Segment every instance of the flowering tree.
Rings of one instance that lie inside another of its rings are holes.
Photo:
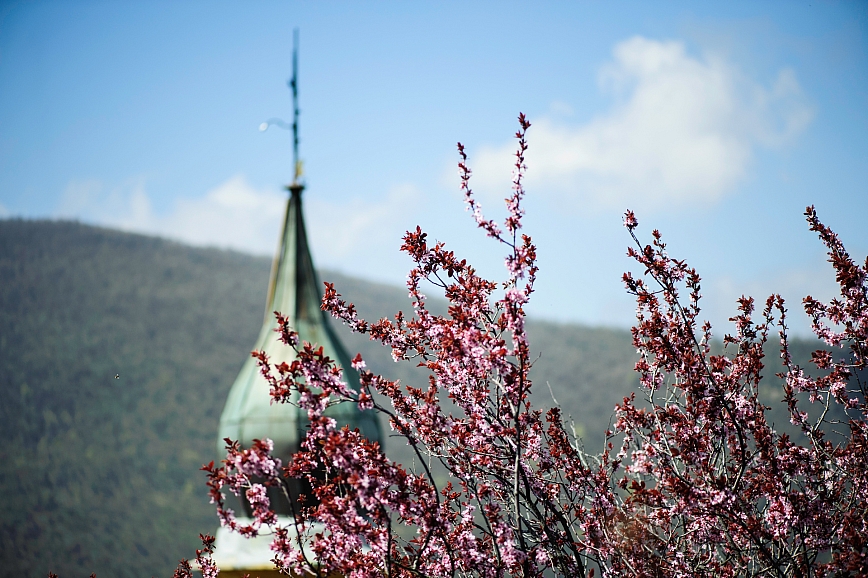
[[[390,348],[395,361],[410,360],[429,370],[428,384],[419,387],[392,381],[367,371],[360,355],[352,363],[362,376],[359,384],[344,384],[340,368],[316,344],[301,343],[285,317],[276,312],[282,341],[297,352],[296,361],[274,365],[263,352],[255,352],[275,402],[296,403],[308,413],[309,428],[300,450],[286,467],[271,455],[268,439],[246,449],[227,439],[227,457],[220,466],[207,465],[210,491],[222,524],[249,536],[265,525],[275,531],[274,562],[280,569],[300,575],[389,576],[632,576],[853,575],[868,572],[868,412],[864,369],[868,354],[868,265],[858,266],[810,207],[807,221],[828,249],[842,294],[826,306],[808,296],[803,303],[817,333],[837,354],[821,349],[812,356],[819,375],[812,377],[790,358],[784,300],[773,294],[757,316],[752,298],[740,298],[735,335],[725,335],[723,354],[713,354],[711,326],[699,322],[700,276],[684,262],[670,257],[657,230],[650,246],[639,242],[636,217],[628,210],[624,222],[636,245],[628,252],[644,270],[642,277],[624,276],[625,286],[638,299],[637,322],[632,331],[642,390],[618,404],[604,452],[591,455],[565,426],[558,407],[544,413],[529,404],[531,364],[523,309],[534,291],[536,249],[522,228],[527,120],[521,114],[513,186],[503,227],[485,218],[471,191],[464,147],[459,143],[461,185],[467,206],[479,227],[506,250],[506,280],[500,284],[484,279],[440,243],[430,245],[419,227],[405,235],[403,248],[416,263],[407,280],[414,315],[366,323],[329,283],[321,306],[336,318]],[[358,432],[339,427],[323,411],[341,401],[386,415],[394,433],[404,438],[419,459],[415,470],[392,462]],[[772,429],[759,396],[765,345],[776,333],[780,341],[784,403],[801,436],[795,439]],[[281,526],[270,505],[265,486],[289,487],[286,477],[307,479],[315,496],[288,496],[299,507],[289,528]],[[248,498],[254,523],[242,526],[223,502],[226,490]],[[433,315],[426,307],[425,282],[444,292],[450,306],[446,316]],[[205,576],[215,576],[208,537],[198,560]],[[437,463],[449,473],[450,481],[439,484],[430,465]],[[190,575],[183,563],[175,576]]]

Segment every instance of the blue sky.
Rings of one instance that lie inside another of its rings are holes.
[[[398,252],[402,232],[418,224],[490,275],[502,278],[502,253],[475,229],[461,202],[454,144],[460,140],[468,147],[475,189],[488,215],[502,217],[518,111],[531,118],[526,227],[539,246],[541,271],[530,313],[547,319],[629,327],[636,311],[619,278],[630,265],[624,254],[629,238],[620,221],[624,208],[635,209],[644,238],[659,227],[673,255],[688,259],[702,274],[707,316],[723,334],[738,295],[780,292],[789,302],[796,331],[807,331],[798,302],[807,293],[826,299],[834,295],[834,279],[817,238],[804,226],[803,207],[812,203],[858,259],[867,254],[868,101],[867,4],[859,2],[629,2],[476,3],[150,2],[6,2],[0,6],[0,217],[65,218],[268,255],[275,245],[284,186],[291,178],[291,135],[276,128],[260,133],[259,123],[274,116],[289,119],[292,28],[300,28],[301,154],[305,164],[307,219],[317,265],[376,280],[401,284],[411,263]]]

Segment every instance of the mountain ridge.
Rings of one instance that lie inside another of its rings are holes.
[[[0,451],[0,509],[0,576],[43,575],[52,570],[65,578],[81,575],[132,577],[170,574],[180,557],[193,557],[200,532],[214,532],[218,521],[207,499],[201,465],[213,459],[218,420],[230,386],[260,330],[271,259],[224,249],[190,247],[180,242],[73,222],[0,219],[0,432],[6,442]],[[534,359],[532,402],[539,408],[553,405],[553,396],[574,420],[590,451],[601,445],[615,403],[636,389],[635,354],[628,331],[528,319],[527,326]],[[322,270],[319,277],[330,281],[368,320],[412,309],[404,289]],[[410,363],[394,363],[388,350],[338,324],[336,329],[350,353],[361,352],[371,370],[417,386],[425,374]],[[385,453],[405,465],[413,460],[404,443],[388,444]],[[433,311],[445,313],[445,300],[429,299]]]

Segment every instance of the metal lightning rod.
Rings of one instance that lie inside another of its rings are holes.
[[[292,78],[286,83],[292,92],[293,104],[293,121],[291,125],[278,118],[272,118],[260,124],[259,131],[265,131],[271,126],[276,126],[283,129],[292,130],[293,136],[293,179],[291,184],[286,188],[291,191],[301,192],[304,186],[300,181],[303,171],[302,161],[299,159],[298,146],[299,148],[298,125],[299,116],[298,97],[298,61],[299,31],[296,27],[293,32]]]
[[[298,154],[298,147],[299,143],[298,132],[299,109],[298,104],[298,59],[299,31],[296,27],[293,32],[293,47],[292,70],[292,77],[288,84],[292,91],[293,103],[293,121],[292,125],[293,137],[293,161],[294,173],[292,185],[297,185],[302,172],[301,165]]]

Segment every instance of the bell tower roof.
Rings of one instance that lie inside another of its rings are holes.
[[[266,308],[266,318],[253,349],[265,351],[273,363],[290,362],[296,357],[293,349],[279,341],[274,311],[278,311],[288,317],[292,328],[299,333],[299,340],[321,345],[326,355],[337,362],[343,369],[345,381],[352,387],[358,384],[358,375],[351,365],[349,356],[320,307],[322,295],[308,244],[302,210],[302,186],[290,186],[279,245],[273,263]],[[296,451],[303,436],[307,421],[306,413],[291,404],[272,403],[267,382],[261,375],[256,359],[248,356],[232,387],[221,417],[218,446],[222,452],[224,438],[228,437],[247,446],[255,439],[269,438],[275,443],[275,454],[285,460]],[[333,407],[327,413],[341,424],[357,427],[370,439],[379,439],[376,418],[367,412],[360,412],[355,404],[344,403]]]
[[[337,362],[343,369],[344,380],[351,388],[358,387],[359,379],[357,372],[351,367],[350,358],[321,309],[322,294],[308,243],[302,207],[302,196],[305,186],[301,181],[301,164],[298,158],[297,47],[293,55],[293,77],[288,83],[293,92],[294,109],[293,130],[294,174],[292,183],[286,187],[288,195],[278,246],[272,266],[266,302],[265,320],[253,349],[265,351],[273,363],[290,362],[295,358],[295,351],[278,340],[275,310],[288,317],[291,327],[298,332],[299,340],[322,346],[326,355]],[[221,417],[217,443],[219,451],[223,451],[223,439],[228,437],[248,447],[254,439],[270,438],[274,443],[274,453],[285,462],[297,450],[307,425],[307,414],[291,403],[272,403],[267,383],[261,374],[256,360],[249,355],[231,389]],[[361,412],[355,403],[342,403],[329,408],[326,414],[336,419],[338,426],[358,427],[369,439],[380,440],[377,420],[372,412]],[[291,127],[276,118],[264,124]]]
[[[296,358],[295,350],[279,341],[275,310],[285,315],[301,340],[322,346],[325,354],[343,368],[343,380],[352,388],[358,388],[359,376],[351,366],[350,358],[320,307],[322,296],[307,237],[302,206],[301,164],[298,154],[297,29],[294,34],[293,75],[288,84],[293,93],[294,115],[292,125],[273,118],[259,127],[264,131],[272,124],[293,130],[293,181],[286,188],[288,194],[277,250],[273,261],[266,300],[266,316],[253,349],[265,351],[272,363],[291,362]],[[221,416],[217,442],[218,456],[224,451],[224,438],[235,440],[247,448],[256,439],[271,439],[274,444],[273,454],[286,464],[298,449],[308,426],[307,412],[297,407],[297,395],[287,403],[272,403],[268,383],[262,375],[256,359],[248,355],[230,391]],[[214,559],[222,571],[232,576],[253,573],[274,572],[269,536],[262,534],[249,540],[220,526],[216,536]],[[368,439],[381,441],[377,418],[372,411],[360,411],[356,403],[344,402],[330,407],[325,413],[336,420],[338,427],[358,428]],[[272,509],[280,516],[293,515],[295,508],[277,488],[269,488]],[[287,479],[287,488],[292,500],[302,492],[311,495],[306,480]],[[238,505],[250,516],[250,508],[242,496]]]

